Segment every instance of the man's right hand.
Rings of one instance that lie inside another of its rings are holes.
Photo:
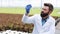
[[[29,6],[28,4],[25,8],[26,10],[26,14],[29,14],[31,7],[32,7],[30,3]]]

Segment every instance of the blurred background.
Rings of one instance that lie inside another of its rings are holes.
[[[52,14],[50,15],[55,18],[56,22],[55,27],[56,25],[56,34],[60,34],[60,0],[0,0],[0,31],[2,31],[2,32],[7,30],[18,31],[31,33],[33,29],[34,25],[32,24],[23,24],[21,21],[22,17],[25,12],[25,6],[29,4],[33,5],[32,6],[31,13],[30,11],[30,16],[34,15],[35,14],[40,14],[41,10],[41,8],[42,8],[44,3],[49,3],[53,4],[54,8],[54,10]]]

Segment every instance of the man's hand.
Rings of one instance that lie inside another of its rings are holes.
[[[31,7],[32,7],[30,3],[29,6],[28,4],[25,8],[26,10],[26,14],[29,14]]]

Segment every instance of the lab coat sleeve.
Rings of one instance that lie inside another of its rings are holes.
[[[28,17],[30,16],[26,16],[25,13],[22,18],[22,22],[25,23],[29,23],[27,24],[34,23],[34,16]]]
[[[55,34],[55,21],[53,21],[51,26],[50,27],[49,31],[42,34]]]

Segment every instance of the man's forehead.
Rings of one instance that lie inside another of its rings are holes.
[[[44,6],[41,8],[48,9],[50,8],[48,6]]]

